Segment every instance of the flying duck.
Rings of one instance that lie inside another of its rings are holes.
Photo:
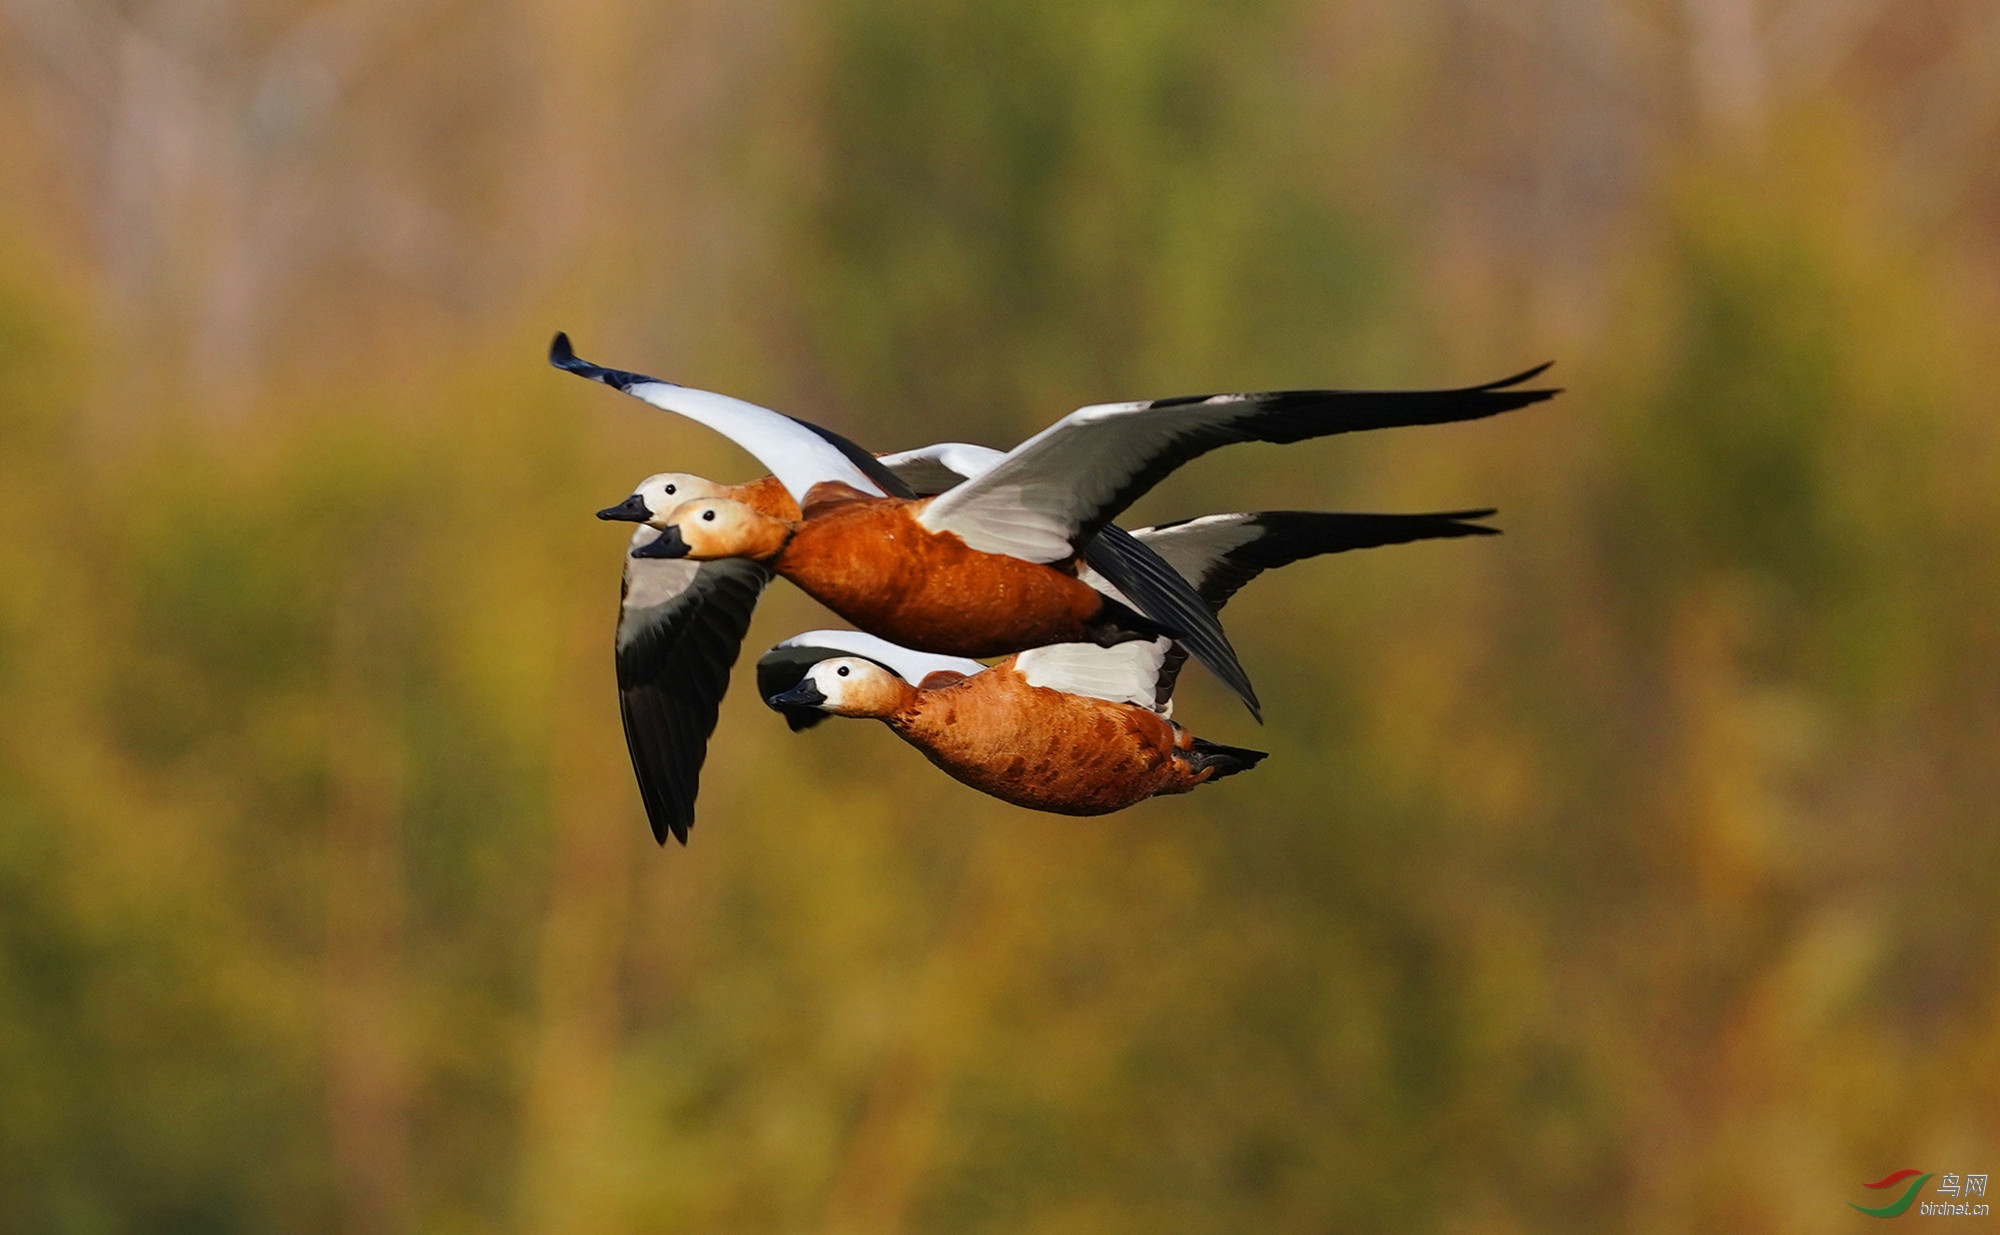
[[[772,574],[761,565],[738,558],[699,563],[642,556],[638,553],[662,534],[642,525],[628,544],[616,645],[616,671],[627,743],[655,839],[663,845],[669,834],[684,844],[692,824],[699,777],[729,676],[757,600]],[[691,498],[728,498],[777,519],[798,519],[798,506],[774,476],[732,486],[684,473],[662,473],[647,477],[623,503],[597,512],[600,519],[642,522]],[[1199,609],[1206,626],[1190,624],[1197,631],[1212,630],[1231,664],[1235,658],[1206,604],[1172,568],[1138,540],[1110,526],[1085,550],[1092,580],[1114,577],[1169,578]],[[960,443],[944,443],[883,458],[883,463],[919,493],[940,492],[1001,457],[1001,452]]]
[[[1205,741],[1171,720],[1173,686],[1182,661],[1168,640],[1103,647],[1074,643],[1031,649],[986,668],[975,661],[920,657],[879,639],[858,640],[856,632],[816,631],[783,642],[759,660],[759,692],[799,730],[828,714],[879,719],[954,779],[1018,806],[1067,815],[1109,814],[1158,795],[1187,792],[1200,785],[1256,766],[1264,753]],[[1372,515],[1278,512],[1217,515],[1133,533],[1177,568],[1215,610],[1260,572],[1319,554],[1433,538],[1496,534],[1496,529],[1473,522],[1491,510],[1418,515]]]
[[[641,375],[597,367],[576,357],[565,334],[555,336],[549,356],[553,365],[614,387],[723,432],[767,464],[797,510],[811,486],[823,480],[856,493],[910,500],[933,495],[1004,458],[1001,452],[961,443],[946,443],[879,459],[833,431],[727,396],[666,383]],[[1219,624],[1173,571],[1117,528],[1105,528],[1099,536],[1079,538],[1083,556],[1104,578],[1112,580],[1140,611],[1068,588],[1066,599],[1074,606],[1089,605],[1096,619],[1094,637],[1113,641],[1173,633],[1258,715],[1255,692]],[[605,518],[633,518],[648,505],[643,490],[599,514]],[[663,557],[675,556],[674,549],[656,544],[647,551]],[[760,484],[751,504],[769,496]],[[668,507],[648,520],[658,527]],[[651,495],[654,500],[667,496],[664,484]],[[769,508],[763,512],[779,518],[784,512]]]
[[[1222,444],[1241,441],[1292,442],[1339,432],[1480,418],[1548,399],[1555,390],[1518,388],[1549,366],[1481,386],[1439,391],[1302,391],[1204,396],[1091,406],[1072,413],[996,460],[982,456],[978,474],[935,497],[919,497],[882,462],[836,433],[740,400],[582,361],[562,333],[551,342],[550,363],[721,431],[763,461],[801,510],[799,519],[781,519],[730,497],[688,501],[650,521],[666,534],[635,552],[652,557],[745,558],[779,572],[855,625],[911,647],[944,654],[996,657],[1055,642],[1121,643],[1177,635],[1257,710],[1245,675],[1223,639],[1167,571],[1140,557],[1090,563],[1137,605],[1127,606],[1076,579],[1079,562],[1094,538],[1121,539],[1106,531],[1111,519],[1175,468]],[[948,467],[947,453],[968,450],[953,443],[925,460]]]

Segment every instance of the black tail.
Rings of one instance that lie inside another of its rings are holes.
[[[1187,756],[1196,774],[1209,769],[1215,769],[1211,781],[1252,769],[1267,756],[1267,752],[1228,746],[1197,738],[1193,738]]]

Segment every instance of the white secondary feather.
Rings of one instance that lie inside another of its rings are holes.
[[[1133,536],[1148,546],[1191,585],[1199,588],[1211,570],[1231,552],[1256,540],[1264,534],[1254,513],[1232,513],[1207,516],[1168,526],[1134,530]]]
[[[622,387],[623,391],[660,409],[679,414],[723,434],[753,455],[777,477],[795,500],[803,504],[806,492],[819,482],[832,481],[844,483],[865,493],[882,496],[884,491],[836,446],[793,419],[772,410],[730,396],[656,380],[644,380]]]
[[[882,456],[879,461],[912,488],[921,497],[945,492],[966,480],[984,473],[1006,457],[1004,452],[988,447],[966,443],[948,442]]]
[[[1232,422],[1257,411],[1249,396],[1220,395],[1198,402],[1159,407],[1143,402],[1095,405],[1078,410],[1022,443],[989,469],[933,500],[918,517],[928,530],[954,533],[975,549],[1046,563],[1070,557],[1075,533],[1126,488],[1133,478],[1186,434]]]
[[[946,671],[971,676],[985,670],[987,666],[975,660],[920,652],[859,631],[830,629],[806,632],[779,643],[776,648],[806,647],[830,649],[876,661],[889,667],[908,682],[919,685],[931,672]]]
[[[1016,656],[1014,666],[1031,685],[1156,710],[1155,692],[1170,640],[1124,642],[1108,649],[1085,643],[1063,643],[1036,648]]]
[[[1132,607],[1129,599],[1119,590],[1088,564],[1079,562],[1077,576],[1080,581],[1122,604]]]

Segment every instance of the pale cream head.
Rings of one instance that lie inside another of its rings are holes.
[[[818,707],[832,714],[851,717],[884,717],[902,709],[913,689],[899,676],[875,662],[857,657],[840,657],[823,661],[813,666],[805,678],[825,697]]]
[[[678,506],[691,500],[719,497],[725,495],[726,487],[701,477],[683,473],[668,472],[649,476],[634,489],[633,495],[643,502],[649,515],[646,522],[655,527],[663,527],[667,516]]]
[[[785,545],[791,525],[765,515],[742,503],[728,498],[705,498],[681,503],[655,525],[676,535],[686,551],[681,555],[696,561],[740,557],[762,560],[775,556]]]
[[[725,488],[703,478],[681,473],[660,473],[647,478],[621,503],[596,512],[601,520],[649,524],[656,528],[663,527],[663,517],[680,504],[693,498],[717,496],[726,492]]]

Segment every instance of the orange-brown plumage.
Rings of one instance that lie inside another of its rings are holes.
[[[1187,730],[1145,709],[1031,685],[1009,659],[982,673],[930,690],[898,682],[904,692],[899,705],[880,719],[950,776],[980,791],[1027,808],[1072,815],[1095,815],[1115,812],[1157,795],[1187,792],[1218,774],[1213,767],[1200,767],[1188,756],[1193,737]]]
[[[722,495],[743,503],[762,514],[789,522],[797,520],[802,516],[798,506],[776,476],[768,475],[759,479],[739,485],[721,486]]]
[[[1105,598],[1066,569],[973,550],[953,534],[929,532],[916,521],[921,502],[823,493],[824,485],[809,494],[805,517],[783,550],[769,565],[855,625],[919,650],[977,657],[1004,655],[1043,644],[1088,640],[1087,628],[1103,607]]]
[[[1150,637],[1158,631],[1076,577],[1074,561],[1046,564],[971,549],[955,534],[927,530],[916,519],[925,501],[869,496],[843,485],[824,483],[809,492],[800,518],[792,521],[769,513],[770,494],[753,494],[764,508],[745,502],[733,509],[710,498],[684,503],[668,517],[694,559],[741,556],[763,563],[860,628],[916,650],[971,657],[999,656],[1057,642],[1106,642]]]

